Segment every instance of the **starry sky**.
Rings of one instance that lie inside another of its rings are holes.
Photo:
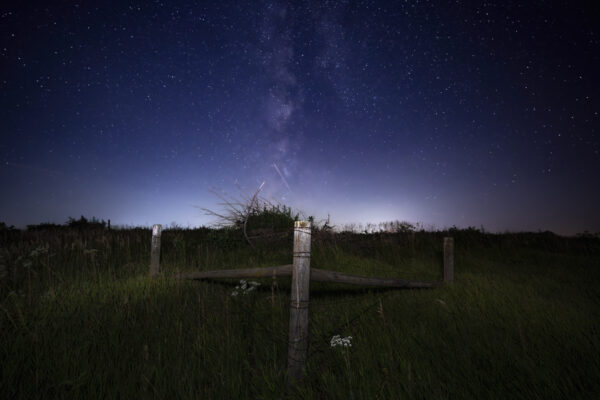
[[[172,2],[164,1],[68,2],[13,2],[0,6],[0,184],[0,220],[19,227],[40,222],[62,223],[70,216],[94,216],[124,225],[172,224],[199,226],[215,221],[196,207],[222,210],[211,188],[238,197],[251,195],[264,180],[262,195],[320,219],[330,215],[333,225],[404,220],[435,228],[481,226],[490,232],[551,230],[561,234],[600,230],[600,28],[590,2],[554,1],[441,2],[429,1],[319,1],[295,2],[257,1]]]

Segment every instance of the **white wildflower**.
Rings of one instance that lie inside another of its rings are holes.
[[[335,335],[331,338],[330,343],[331,347],[341,346],[346,347],[352,347],[351,340],[352,340],[352,336],[348,336],[343,338],[339,335]]]
[[[38,246],[38,247],[30,252],[29,257],[34,258],[47,253],[47,249],[43,246]]]
[[[253,281],[248,282],[248,281],[241,279],[240,284],[235,287],[231,294],[234,297],[240,294],[245,295],[251,292],[257,288],[260,284],[260,283]]]

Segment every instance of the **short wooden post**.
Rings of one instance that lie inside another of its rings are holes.
[[[454,239],[451,237],[444,237],[444,258],[443,281],[452,284],[454,277]]]
[[[310,270],[311,226],[310,221],[296,221],[294,225],[294,234],[293,257],[290,313],[289,332],[288,355],[288,383],[294,383],[300,381],[303,377],[304,370],[307,356],[308,344],[308,318],[309,296]]]
[[[162,225],[158,224],[153,225],[152,233],[151,252],[150,275],[154,277],[159,275],[159,271],[160,253],[161,237],[161,233]]]

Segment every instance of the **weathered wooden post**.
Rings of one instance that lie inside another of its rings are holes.
[[[158,276],[159,272],[160,252],[161,237],[161,233],[162,225],[158,224],[153,225],[152,233],[151,252],[150,275],[153,277]]]
[[[292,279],[290,313],[288,353],[288,383],[294,383],[300,381],[303,376],[307,355],[308,343],[308,318],[309,296],[310,268],[311,226],[310,221],[296,221],[294,225],[294,234]]]
[[[443,281],[452,284],[454,277],[454,239],[451,237],[444,237],[444,258],[443,263],[444,267],[443,272]]]

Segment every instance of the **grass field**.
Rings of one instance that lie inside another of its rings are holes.
[[[238,281],[175,281],[169,277],[179,271],[271,266],[291,263],[292,232],[255,240],[256,250],[244,243],[240,230],[166,229],[162,237],[161,278],[148,278],[151,229],[101,229],[67,228],[32,231],[0,230],[0,398],[145,398],[262,399],[285,398],[318,399],[600,399],[600,240],[596,237],[565,238],[546,233],[492,235],[473,230],[384,234],[367,234],[313,232],[311,266],[362,275],[441,281],[442,237],[455,237],[455,286],[428,290],[378,290],[319,283],[311,284],[309,355],[305,381],[297,387],[285,390],[290,278],[262,279],[256,291],[232,296]],[[352,347],[330,346],[333,335],[351,336]]]

